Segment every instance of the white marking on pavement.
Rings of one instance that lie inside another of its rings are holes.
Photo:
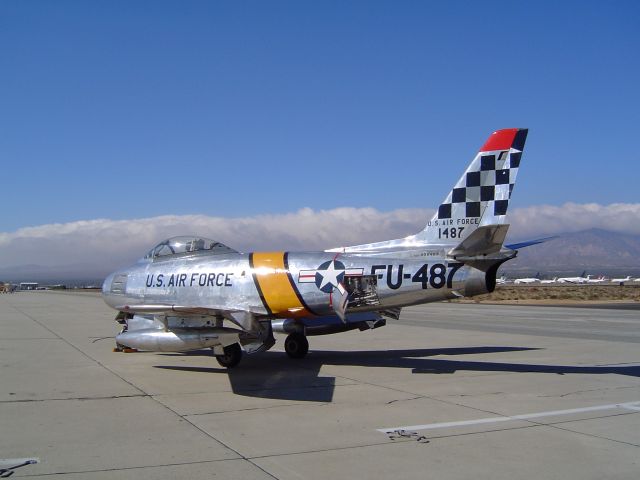
[[[33,457],[27,458],[12,458],[0,459],[0,467],[5,467],[12,466],[28,462],[31,464],[36,464],[40,462],[39,458]]]
[[[640,401],[595,406],[563,410],[550,411],[509,416],[500,416],[462,421],[444,422],[420,425],[415,425],[378,429],[381,433],[392,433],[398,431],[416,431],[446,428],[502,422],[518,420],[527,420],[531,419],[555,416],[568,415],[587,412],[619,409],[623,409],[635,411],[640,411]]]

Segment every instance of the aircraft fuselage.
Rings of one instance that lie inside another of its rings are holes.
[[[128,348],[155,351],[185,351],[211,347],[220,365],[231,367],[237,365],[243,353],[256,353],[270,349],[276,343],[274,332],[286,333],[285,350],[291,358],[303,358],[309,350],[307,336],[332,334],[357,329],[364,331],[384,326],[387,318],[398,319],[401,307],[442,300],[472,296],[493,291],[499,266],[516,255],[516,251],[503,245],[509,226],[506,222],[507,210],[520,166],[527,129],[501,129],[490,135],[422,230],[406,237],[364,244],[339,247],[320,252],[258,252],[243,254],[219,242],[203,237],[173,237],[158,244],[133,266],[110,275],[104,282],[103,293],[106,303],[119,311],[116,319],[124,328],[116,337],[116,351]]]
[[[135,311],[135,305],[186,305],[224,311],[241,309],[273,318],[292,318],[335,315],[332,299],[339,284],[350,293],[349,312],[372,311],[457,297],[470,293],[466,281],[473,280],[473,288],[477,290],[485,281],[485,273],[449,259],[435,258],[420,260],[401,258],[367,257],[355,255],[320,252],[304,253],[275,252],[256,252],[247,254],[195,255],[179,259],[142,261],[126,270],[116,272],[105,280],[103,291],[106,302],[114,308],[128,307]]]

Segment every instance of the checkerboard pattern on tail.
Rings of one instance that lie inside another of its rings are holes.
[[[507,224],[506,214],[520,164],[528,129],[513,128],[495,131],[489,137],[445,198],[423,231],[413,237],[412,241],[432,244],[457,245],[481,226]]]
[[[479,154],[438,209],[438,219],[444,219],[464,217],[482,217],[488,207],[494,216],[501,216],[506,215],[509,200],[514,186],[522,152],[518,151],[502,151],[495,154]]]

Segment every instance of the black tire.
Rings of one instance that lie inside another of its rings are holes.
[[[286,353],[290,358],[299,359],[304,357],[307,355],[309,348],[309,343],[305,335],[298,333],[292,333],[287,336],[284,344]]]
[[[224,355],[217,355],[216,359],[220,365],[226,368],[232,368],[238,365],[242,357],[242,349],[239,343],[235,343],[224,348]]]

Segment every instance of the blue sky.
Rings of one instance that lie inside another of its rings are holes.
[[[530,131],[512,206],[521,207],[570,203],[638,203],[639,156],[636,143],[640,123],[639,2],[524,2],[300,1],[210,2],[27,1],[0,2],[0,149],[3,201],[12,205],[0,215],[0,232],[11,232],[23,227],[103,218],[116,220],[192,214],[234,217],[293,212],[303,208],[372,207],[382,212],[402,208],[436,208],[490,132],[499,128],[528,127]]]

